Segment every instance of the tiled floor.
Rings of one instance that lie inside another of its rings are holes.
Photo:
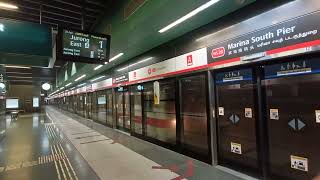
[[[232,180],[247,179],[251,178],[241,174],[235,175],[236,173],[222,167],[214,167],[196,160],[139,139],[80,117],[53,107],[46,107],[42,113],[25,114],[21,114],[17,120],[11,120],[9,116],[6,121],[7,127],[7,133],[4,139],[0,143],[0,180],[7,180],[93,180],[97,179],[116,180],[180,180],[184,179],[199,180]]]
[[[17,120],[11,120],[9,116],[6,120],[7,130],[6,136],[0,143],[0,180],[40,180],[44,179],[49,180],[63,180],[68,179],[72,180],[85,179],[100,179],[81,155],[51,120],[47,117],[45,113],[36,113],[32,114],[20,114]]]
[[[53,107],[47,107],[47,115],[63,133],[66,137],[72,143],[95,172],[101,179],[128,180],[151,180],[149,179],[170,180],[192,179],[195,180],[225,180],[254,179],[249,177],[222,167],[214,167],[196,160],[158,146],[144,141],[104,126],[83,118],[77,115],[57,109]]]

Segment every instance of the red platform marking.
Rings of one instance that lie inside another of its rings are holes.
[[[194,167],[193,162],[194,161],[190,160],[186,162],[187,168],[185,172],[181,175],[175,178],[171,179],[172,180],[181,180],[186,178],[191,177],[194,175]],[[170,172],[178,173],[179,169],[180,168],[176,165],[172,165],[168,166],[152,166],[152,169],[164,169],[172,171]]]
[[[176,165],[171,165],[166,167],[164,166],[152,166],[152,169],[164,169],[169,170],[175,173],[177,173],[179,171],[179,167]]]
[[[112,144],[116,144],[116,143],[120,144],[121,143],[117,140],[113,140],[112,138],[113,142],[110,143]]]

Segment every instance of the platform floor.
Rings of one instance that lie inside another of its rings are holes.
[[[195,180],[229,180],[254,179],[252,178],[222,167],[214,167],[172,151],[136,138],[129,135],[104,126],[71,113],[63,111],[53,107],[46,107],[42,113],[24,114],[19,116],[17,120],[13,121],[8,116],[7,121],[7,134],[0,144],[0,180],[40,180],[44,179],[49,180],[76,180],[80,179],[87,180],[103,179],[108,180],[178,180],[186,179]]]

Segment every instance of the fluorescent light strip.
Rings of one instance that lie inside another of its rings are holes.
[[[78,85],[76,86],[78,87],[86,85],[86,83],[83,83]]]
[[[96,81],[105,77],[106,76],[100,76],[100,77],[90,80],[90,82],[92,82]]]
[[[64,86],[67,87],[71,85],[73,83],[69,83]]]
[[[202,5],[189,13],[182,17],[165,27],[158,31],[161,33],[163,33],[174,27],[190,18],[194,16],[200,12],[208,8],[219,1],[221,0],[210,0],[210,1]]]
[[[21,82],[32,82],[34,81],[26,80],[8,80],[11,82],[16,82],[14,81]]]
[[[58,90],[63,90],[65,88],[63,87],[62,87]]]
[[[125,54],[123,53],[121,53],[117,55],[110,59],[109,58],[109,62],[113,61],[119,58]]]
[[[95,67],[94,70],[97,70],[101,68],[102,66],[103,68],[103,65],[99,65]]]
[[[76,79],[75,80],[76,83],[78,81],[85,77],[87,76],[85,74],[81,76]]]
[[[127,66],[123,68],[116,70],[118,71],[122,71],[129,68],[130,67],[134,66],[141,63],[148,61],[152,59],[152,57],[145,59],[135,63]]]
[[[16,68],[27,69],[31,69],[31,67],[23,66],[11,66],[9,65],[4,67],[9,68]]]
[[[32,77],[28,77],[18,76],[6,76],[9,78],[20,78],[24,79],[22,78],[28,79],[32,79]]]
[[[6,72],[6,74],[16,74],[27,75],[31,75],[33,73],[28,73],[14,72]]]
[[[0,8],[14,9],[18,9],[18,6],[12,4],[1,2],[0,3]]]

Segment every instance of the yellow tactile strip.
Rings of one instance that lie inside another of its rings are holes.
[[[20,162],[15,164],[11,164],[4,167],[0,167],[0,173],[4,172],[18,169],[23,168],[31,167],[39,165],[46,164],[54,162],[56,171],[58,176],[58,180],[64,180],[68,179],[73,180],[78,180],[78,178],[69,159],[65,153],[65,152],[61,144],[55,144],[50,147],[51,151],[51,154],[49,155],[42,156],[38,157],[38,161],[32,161]]]
[[[73,168],[68,157],[66,155],[61,143],[63,143],[63,138],[58,134],[59,132],[59,128],[53,123],[46,123],[45,126],[46,131],[48,135],[48,139],[49,139],[51,144],[52,144],[50,148],[51,150],[51,155],[47,156],[40,157],[39,161],[42,162],[54,162],[54,163],[58,178],[60,180],[68,179],[73,180],[73,179],[78,180],[76,173]]]
[[[60,145],[55,145],[51,146],[51,152],[54,158],[58,159],[56,160],[54,160],[56,170],[58,177],[59,180],[63,179],[67,179],[74,180],[72,179],[78,180],[78,178],[69,159],[66,155],[62,146],[59,144]]]
[[[63,143],[63,139],[57,134],[56,129],[58,129],[55,124],[51,123],[48,123],[44,124],[46,131],[48,135],[48,138],[52,144],[56,144]]]

